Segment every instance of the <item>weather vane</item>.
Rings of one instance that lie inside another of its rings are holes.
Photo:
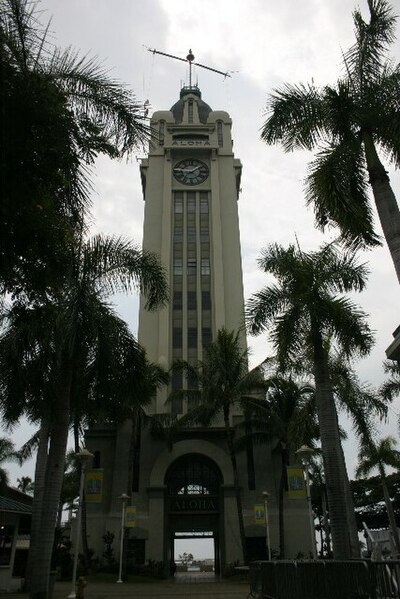
[[[227,77],[231,77],[230,73],[234,71],[223,72],[214,68],[207,66],[197,62],[193,62],[195,57],[193,54],[191,49],[189,49],[189,52],[185,59],[183,58],[163,52],[151,48],[147,48],[150,52],[172,58],[181,61],[189,63],[189,87],[192,88],[192,64],[197,66],[214,72],[222,75],[226,78]]]

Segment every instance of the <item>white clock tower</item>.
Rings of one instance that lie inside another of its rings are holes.
[[[145,205],[143,249],[158,255],[167,272],[170,289],[170,303],[158,312],[147,312],[141,305],[139,320],[139,342],[145,348],[150,361],[169,368],[177,358],[195,364],[202,359],[203,348],[212,341],[221,327],[240,332],[244,349],[246,341],[243,326],[244,305],[237,203],[240,189],[241,163],[233,154],[231,131],[232,121],[226,112],[213,110],[203,101],[198,87],[190,85],[181,90],[179,99],[170,110],[155,112],[151,120],[153,134],[148,153],[140,167]],[[222,423],[216,422],[206,429],[195,427],[181,431],[171,449],[143,426],[133,476],[128,471],[132,432],[131,422],[116,428],[96,428],[87,434],[87,447],[97,454],[97,466],[104,471],[104,494],[101,504],[88,510],[89,545],[95,547],[95,529],[114,530],[118,538],[121,509],[117,496],[128,492],[135,519],[129,530],[127,546],[128,560],[162,562],[166,572],[174,555],[174,544],[177,539],[207,537],[214,541],[215,570],[243,559],[235,497],[233,475]],[[264,524],[255,515],[263,501],[262,491],[271,492],[270,515],[271,548],[278,548],[277,495],[281,469],[268,448],[248,446],[237,458],[249,559],[265,558],[266,535]],[[307,554],[308,520],[305,500],[285,501],[286,544],[288,557],[294,557],[300,550]],[[154,399],[150,410],[152,414],[170,413],[178,417],[192,407],[183,399],[166,402],[169,391],[184,388],[183,376],[175,374],[168,389],[163,390]],[[243,418],[238,412],[233,418],[233,425]],[[132,481],[132,489],[127,489],[128,481]]]
[[[169,367],[175,359],[183,359],[195,364],[202,356],[202,349],[215,338],[216,331],[223,326],[230,330],[238,330],[243,324],[243,290],[237,205],[241,175],[241,162],[233,156],[230,117],[226,112],[212,110],[201,98],[200,90],[196,87],[186,87],[181,90],[180,99],[169,111],[156,112],[151,121],[154,134],[147,160],[143,160],[141,168],[145,208],[143,248],[158,254],[169,275],[171,302],[168,308],[155,313],[150,313],[141,308],[139,320],[139,342],[145,347],[150,360]],[[159,396],[154,409],[162,412],[170,408],[165,406],[166,395]],[[174,414],[184,413],[188,407],[177,401],[170,407]],[[181,387],[182,382],[177,375],[171,384],[176,388]]]

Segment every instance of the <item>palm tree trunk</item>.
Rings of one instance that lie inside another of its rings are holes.
[[[228,448],[233,472],[235,494],[239,526],[239,531],[242,549],[244,563],[247,564],[247,550],[245,536],[243,516],[243,511],[240,490],[238,475],[236,456],[234,449],[233,438],[234,432],[230,426],[229,415],[224,412],[224,422]]]
[[[352,555],[348,527],[348,513],[346,505],[346,499],[343,456],[338,428],[337,415],[330,379],[327,356],[323,346],[321,335],[317,332],[314,336],[314,371],[317,407],[327,492],[334,555],[335,559],[349,559]]]
[[[84,491],[80,508],[81,510],[81,537],[83,557],[86,573],[90,571],[90,556],[88,543],[87,536],[87,513],[85,497]],[[75,416],[73,429],[75,453],[79,453],[80,449],[80,436],[79,429],[80,431],[79,420]],[[80,482],[82,470],[82,464],[79,460],[77,463],[77,469],[78,479]]]
[[[329,520],[328,515],[327,504],[326,489],[324,487],[322,497],[322,504],[324,528],[327,557],[330,558],[332,557],[331,544],[331,534]]]
[[[61,391],[58,399],[56,412],[51,426],[49,451],[47,461],[45,484],[45,492],[43,498],[40,525],[40,536],[37,538],[34,569],[32,573],[30,599],[48,599],[48,588],[52,557],[57,510],[60,497],[63,478],[70,417],[70,398],[72,375],[72,368],[69,362],[63,370],[60,383]]]
[[[48,452],[49,430],[48,424],[43,419],[39,433],[39,442],[36,459],[34,481],[34,493],[32,507],[32,514],[30,536],[30,544],[28,560],[25,581],[25,588],[29,591],[31,583],[32,575],[35,565],[35,557],[38,539],[40,535],[41,518],[42,504],[45,486],[45,477]]]
[[[130,443],[128,457],[128,476],[126,493],[131,497],[132,493],[133,485],[133,473],[135,461],[135,454],[138,441],[138,437],[140,424],[140,415],[136,410],[132,415],[132,425]]]
[[[391,186],[389,177],[376,151],[371,133],[364,133],[363,138],[368,172],[377,210],[384,235],[393,261],[399,282],[400,282],[400,213],[396,198]]]
[[[286,449],[281,445],[281,473],[279,489],[278,507],[279,513],[279,533],[280,559],[285,559],[285,538],[284,515],[284,498],[285,484],[287,473],[288,458]]]
[[[341,445],[342,455],[343,473],[345,486],[344,486],[348,524],[348,528],[351,552],[351,556],[354,558],[360,558],[361,553],[360,546],[360,541],[359,541],[357,524],[355,514],[354,502],[347,471],[342,444]]]

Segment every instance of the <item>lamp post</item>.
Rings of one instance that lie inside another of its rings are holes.
[[[117,583],[123,583],[122,576],[123,553],[124,543],[125,519],[125,511],[126,503],[130,497],[124,493],[118,497],[122,502],[122,506],[121,529],[120,551],[119,562],[119,574],[118,578]]]
[[[269,523],[268,506],[268,500],[270,496],[270,495],[267,491],[263,491],[262,493],[264,500],[264,511],[265,517],[266,539],[266,545],[268,557],[269,561],[271,561],[271,556],[270,535]]]
[[[310,463],[310,459],[314,452],[314,450],[306,445],[302,445],[295,453],[298,456],[304,467],[306,486],[306,491],[308,506],[310,528],[312,549],[313,559],[317,559],[317,555],[315,535],[314,517],[312,509],[312,505],[310,489],[310,485],[308,467]]]
[[[78,558],[82,515],[82,504],[83,498],[84,482],[86,467],[89,462],[94,456],[86,448],[82,448],[75,456],[78,458],[81,465],[80,483],[79,494],[79,500],[76,521],[76,531],[75,548],[72,578],[72,588],[71,592],[68,596],[68,599],[76,599],[76,581]]]

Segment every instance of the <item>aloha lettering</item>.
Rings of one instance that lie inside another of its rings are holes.
[[[192,140],[188,139],[190,140],[173,140],[171,145],[188,146],[205,146],[210,145],[210,142],[206,140]]]
[[[192,498],[190,499],[186,498],[184,499],[177,499],[173,500],[172,505],[172,511],[217,511],[216,501],[214,499],[204,498]]]

